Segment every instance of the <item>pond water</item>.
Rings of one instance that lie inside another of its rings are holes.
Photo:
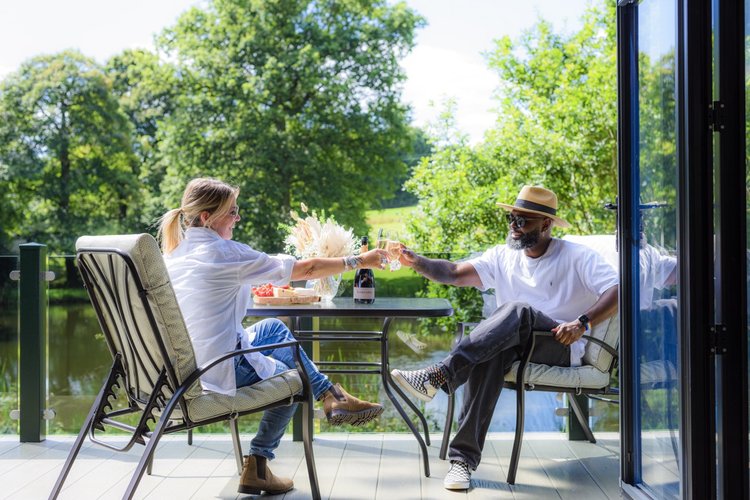
[[[49,424],[48,433],[77,433],[110,367],[111,357],[99,329],[93,310],[89,304],[80,303],[55,304],[49,307],[48,380],[48,406],[55,409],[56,417]],[[391,367],[410,369],[426,366],[444,357],[451,345],[453,334],[434,328],[425,332],[416,320],[394,320],[391,329]],[[12,334],[17,324],[17,312],[5,306],[0,316],[0,433],[18,433],[17,422],[9,420],[10,410],[18,407],[16,400],[18,370],[17,361],[17,334]],[[555,415],[555,408],[564,406],[563,398],[553,393],[527,392],[526,431],[561,431],[565,429],[565,419]],[[323,360],[378,361],[379,355],[373,343],[361,344],[321,342],[313,354]],[[341,383],[349,392],[365,399],[384,401],[388,398],[380,388],[379,375],[333,375],[331,379]],[[505,390],[502,394],[493,416],[490,431],[513,431],[515,424],[515,391]],[[440,432],[443,428],[448,397],[441,392],[431,403],[421,404],[432,430]],[[381,419],[365,426],[360,430],[379,432],[405,430],[405,426],[391,405],[386,405],[386,411]],[[399,331],[413,335],[413,339],[426,345],[422,350],[415,350],[396,335]],[[345,320],[321,319],[320,328],[347,328]],[[247,417],[240,426],[244,432],[251,431],[257,426],[257,417]],[[357,324],[358,329],[376,328],[380,322],[374,321],[372,325]],[[617,407],[612,407],[606,420],[616,419]],[[323,422],[319,424],[322,431],[337,431]],[[595,423],[594,430],[613,430],[611,423],[602,428]],[[209,427],[208,431],[225,431],[218,423],[216,428]]]

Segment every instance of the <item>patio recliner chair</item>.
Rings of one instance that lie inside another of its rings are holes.
[[[582,410],[573,395],[602,396],[606,397],[618,394],[617,390],[610,387],[613,372],[616,368],[618,360],[619,330],[619,314],[593,327],[590,334],[582,337],[588,340],[581,367],[564,367],[543,365],[529,362],[537,339],[543,336],[552,336],[552,332],[542,331],[534,331],[525,347],[521,359],[513,364],[505,376],[504,387],[516,390],[516,422],[515,437],[507,477],[508,484],[515,484],[515,480],[523,437],[525,409],[525,391],[530,390],[552,392],[564,392],[570,395],[568,401],[587,439],[592,443],[596,441]],[[613,236],[596,236],[576,237],[576,242],[590,244],[609,262],[616,261],[616,250]],[[441,448],[439,455],[441,459],[445,459],[451,431],[455,404],[455,395],[450,394]],[[460,341],[467,331],[478,323],[460,324],[456,336],[456,342]],[[520,391],[518,380],[524,380]],[[611,249],[611,254],[604,254]]]
[[[108,236],[84,236],[77,240],[77,263],[113,359],[112,367],[75,441],[49,498],[57,498],[87,434],[93,442],[116,451],[129,451],[135,444],[146,445],[123,498],[131,499],[145,471],[150,472],[155,450],[162,435],[185,431],[207,424],[229,421],[239,473],[242,469],[242,457],[237,420],[240,416],[298,402],[302,404],[304,449],[312,496],[320,498],[312,445],[311,413],[313,402],[308,376],[301,362],[299,344],[295,341],[228,352],[198,367],[192,345],[157,243],[150,234]],[[239,388],[233,396],[205,391],[201,388],[200,377],[223,361],[232,362],[234,357],[258,350],[288,346],[294,350],[296,367],[250,386]],[[131,437],[125,445],[102,438],[107,427],[128,431]],[[136,425],[129,425],[120,418],[133,415],[139,419]]]

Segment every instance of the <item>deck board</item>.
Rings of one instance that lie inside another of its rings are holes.
[[[314,451],[322,497],[328,499],[461,499],[559,499],[620,498],[618,444],[617,436],[602,438],[597,444],[567,441],[564,435],[532,433],[526,435],[515,485],[508,485],[506,480],[513,435],[508,433],[489,434],[482,462],[472,477],[472,488],[465,492],[448,492],[441,484],[450,464],[438,458],[439,442],[428,447],[432,477],[425,477],[419,449],[412,436],[404,434],[327,433],[315,436]],[[239,482],[231,439],[228,435],[207,435],[197,434],[193,446],[188,446],[184,435],[165,437],[158,447],[152,476],[145,475],[134,497],[140,499],[245,499],[253,497],[236,493]],[[47,498],[75,439],[69,436],[51,436],[42,443],[17,443],[17,436],[2,436],[0,440],[0,499]],[[86,441],[59,498],[92,499],[121,498],[136,467],[144,447],[136,446],[128,453],[116,453]],[[293,478],[296,488],[285,495],[263,496],[264,500],[298,500],[310,498],[310,488],[302,444],[293,442],[286,435],[270,465],[275,474]],[[248,437],[243,435],[243,445],[247,453]]]

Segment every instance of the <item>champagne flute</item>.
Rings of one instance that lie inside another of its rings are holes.
[[[388,254],[389,267],[391,271],[397,271],[402,267],[399,259],[401,252],[401,244],[398,238],[398,234],[394,231],[385,231],[381,228],[378,232],[377,244],[377,248],[385,250]]]

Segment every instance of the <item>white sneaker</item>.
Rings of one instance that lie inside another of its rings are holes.
[[[451,461],[451,467],[446,475],[444,479],[444,487],[449,490],[466,490],[470,488],[471,474],[468,464],[460,461]]]

